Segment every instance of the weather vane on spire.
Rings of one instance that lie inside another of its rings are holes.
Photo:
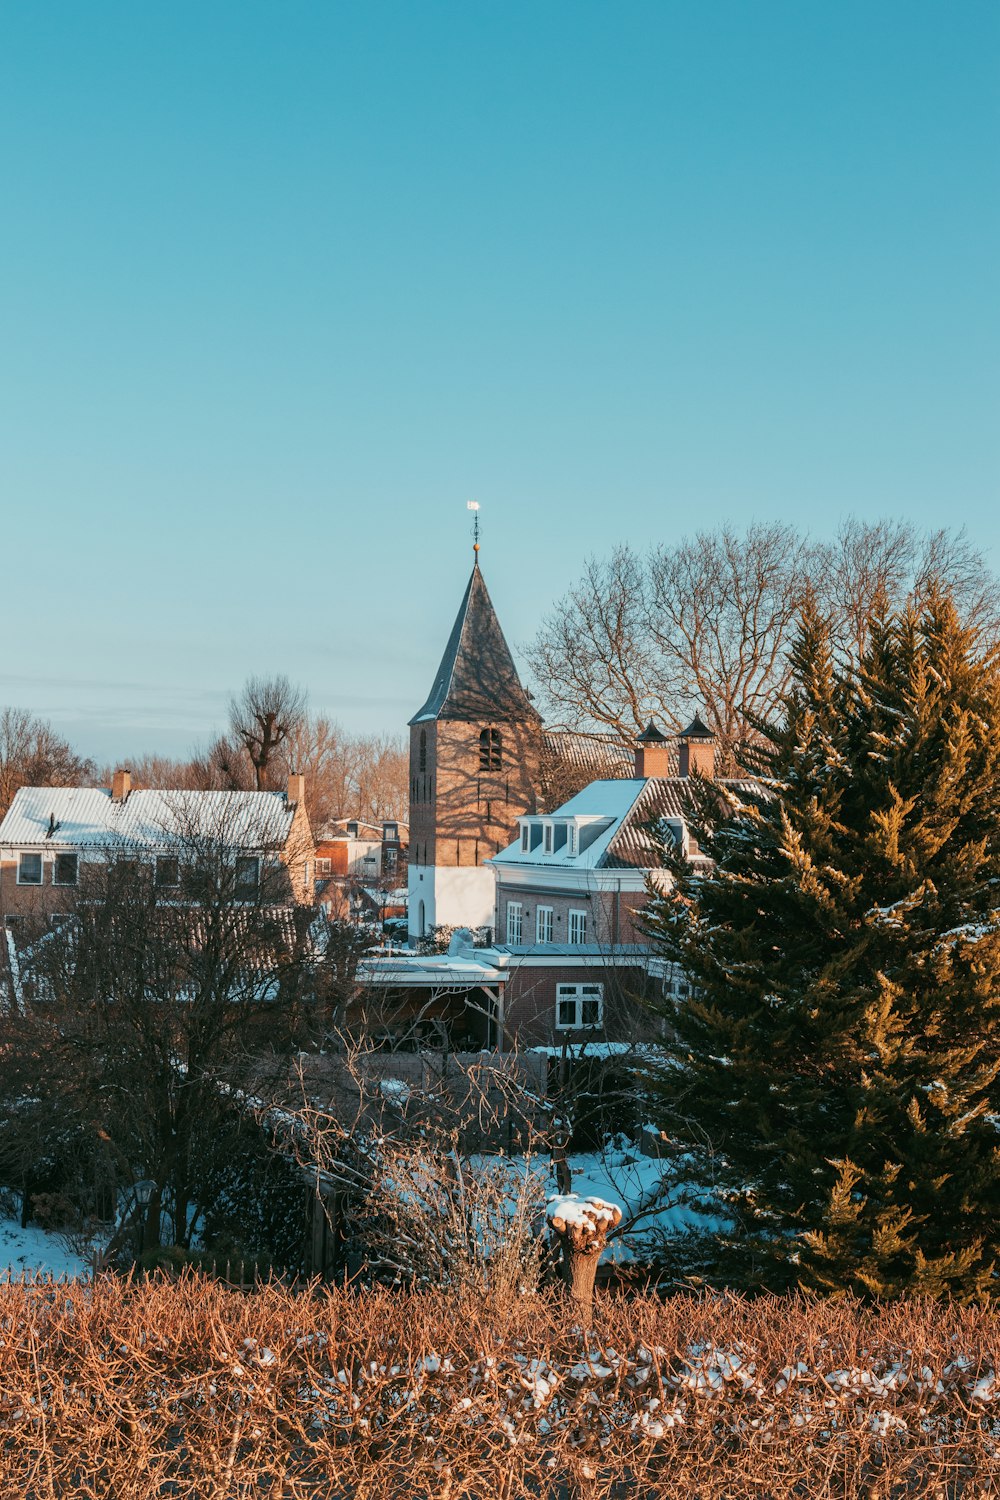
[[[474,557],[476,562],[478,562],[478,554],[480,549],[479,538],[480,531],[479,522],[479,503],[475,501],[469,501],[467,504],[467,510],[474,512],[474,523],[473,527],[474,545]]]

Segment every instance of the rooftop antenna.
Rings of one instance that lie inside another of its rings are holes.
[[[479,538],[480,531],[479,520],[479,503],[475,501],[469,501],[467,504],[467,510],[474,512],[474,523],[473,527],[474,545],[474,561],[478,565],[478,554],[480,549]]]

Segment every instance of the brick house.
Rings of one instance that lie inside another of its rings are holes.
[[[665,885],[671,878],[660,866],[654,827],[673,840],[693,863],[703,860],[687,822],[687,780],[693,771],[710,777],[714,774],[715,738],[697,716],[673,744],[651,724],[636,742],[632,777],[595,781],[551,813],[521,815],[517,840],[490,861],[497,877],[495,919],[498,952],[508,956],[504,1006],[506,1025],[522,1044],[558,1044],[562,1038],[632,1040],[641,1021],[630,1000],[646,987],[652,967],[657,983],[668,983],[683,994],[686,978],[652,961],[638,920],[651,883]],[[741,783],[720,780],[718,785],[738,790]]]
[[[5,925],[27,916],[47,918],[66,910],[86,883],[87,871],[114,859],[133,859],[150,867],[154,884],[167,898],[180,889],[184,861],[203,839],[232,853],[236,888],[245,888],[248,901],[254,899],[265,876],[280,872],[279,894],[291,904],[313,903],[313,841],[306,808],[304,776],[291,775],[286,792],[164,791],[132,790],[130,772],[117,770],[111,788],[21,787],[0,824],[0,909]]]
[[[372,824],[360,819],[335,819],[315,839],[316,880],[357,880],[374,881],[386,878],[405,880],[408,845],[408,825],[398,820],[385,820],[380,824]]]
[[[503,1050],[594,1042],[624,1044],[652,1037],[650,1018],[635,1002],[651,985],[666,986],[683,998],[689,983],[684,975],[651,954],[639,921],[651,884],[668,887],[671,877],[662,867],[658,837],[671,838],[692,863],[705,862],[688,824],[689,777],[694,773],[714,779],[715,737],[697,716],[682,734],[670,740],[651,724],[633,746],[631,776],[596,779],[551,812],[535,810],[519,815],[516,840],[487,862],[495,877],[492,945],[478,949],[457,933],[448,954],[406,955],[368,961],[363,982],[393,997],[396,1020],[403,1031],[413,1016],[432,1017],[454,1045],[472,1035],[480,1046]],[[717,784],[737,795],[748,783],[718,777]]]

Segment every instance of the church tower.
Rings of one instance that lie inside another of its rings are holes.
[[[477,544],[474,567],[429,696],[410,724],[409,930],[412,941],[439,925],[483,927],[493,923],[495,884],[492,869],[482,863],[508,845],[516,835],[518,816],[535,811],[542,723],[522,685],[479,567]]]

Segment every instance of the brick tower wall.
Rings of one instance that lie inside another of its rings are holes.
[[[469,722],[446,720],[412,725],[410,753],[410,856],[412,864],[444,867],[477,866],[509,844],[516,835],[517,817],[536,811],[541,749],[539,731],[534,725],[498,723],[485,720]],[[499,769],[483,768],[480,763],[480,735],[483,730],[498,730],[502,738],[502,763]],[[426,769],[420,770],[420,732],[426,733]]]

